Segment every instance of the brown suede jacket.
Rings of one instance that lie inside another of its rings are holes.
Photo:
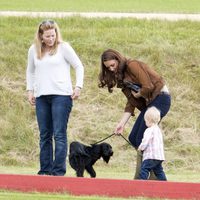
[[[144,109],[147,105],[153,101],[160,92],[164,85],[164,81],[162,77],[156,72],[152,69],[148,67],[145,63],[135,60],[128,60],[126,64],[126,68],[124,72],[124,77],[123,81],[129,81],[133,83],[140,84],[141,86],[140,93],[143,96],[137,99],[133,96],[130,89],[126,87],[122,88],[122,92],[124,93],[127,98],[127,103],[125,108],[125,112],[130,112],[134,117],[134,112],[135,108],[139,109],[140,111]]]

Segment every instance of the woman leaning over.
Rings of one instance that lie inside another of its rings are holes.
[[[122,134],[125,126],[131,116],[134,116],[134,111],[136,107],[140,112],[134,124],[129,136],[129,139],[132,145],[137,149],[141,142],[143,137],[144,132],[147,127],[144,120],[144,114],[149,107],[154,106],[161,112],[161,119],[166,115],[170,108],[171,102],[171,98],[167,87],[164,82],[163,78],[154,70],[149,67],[144,63],[140,61],[132,59],[128,59],[117,51],[113,49],[107,49],[101,56],[101,70],[99,76],[99,88],[107,87],[109,92],[112,92],[114,87],[116,86],[122,90],[127,99],[127,102],[122,116],[115,128],[114,133],[118,134]],[[137,163],[135,175],[134,179],[138,179],[140,166],[142,161],[142,158],[138,153],[137,158]],[[129,87],[133,84],[136,84],[140,88],[138,92],[136,92]]]
[[[84,71],[83,66],[79,58],[71,46],[66,42],[62,41],[58,25],[55,21],[47,20],[40,23],[37,29],[35,40],[29,49],[28,54],[28,61],[26,77],[27,81],[28,101],[29,99],[30,104],[36,106],[36,113],[40,134],[40,169],[38,173],[40,175],[48,175],[63,176],[66,172],[67,141],[67,124],[74,100],[79,97],[81,88],[83,87],[83,81]],[[70,73],[71,65],[76,73],[76,84],[73,90],[73,88]],[[55,143],[55,150],[53,147],[53,138]]]

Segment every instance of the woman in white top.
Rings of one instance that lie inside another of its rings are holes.
[[[67,141],[67,133],[66,135],[68,119],[73,105],[73,100],[77,99],[80,95],[80,91],[83,86],[84,68],[79,58],[71,46],[66,42],[62,41],[59,28],[56,22],[49,20],[47,20],[40,23],[37,30],[34,43],[29,49],[28,54],[28,60],[26,77],[27,83],[28,99],[31,105],[36,106],[36,113],[40,134],[40,169],[38,173],[40,175],[48,175],[63,176],[66,172]],[[73,88],[70,73],[71,65],[76,73],[76,81],[74,89]],[[55,142],[55,151],[53,151],[53,138]]]
[[[146,124],[148,128],[145,130],[143,138],[141,143],[138,148],[138,152],[139,151],[143,152],[143,160],[141,165],[141,169],[139,175],[139,179],[142,179],[147,180],[149,177],[151,169],[152,170],[159,181],[160,180],[167,181],[165,174],[163,170],[162,163],[165,159],[164,153],[164,149],[163,138],[162,133],[158,125],[160,121],[160,112],[155,106],[148,108],[146,112],[145,111],[144,119]]]

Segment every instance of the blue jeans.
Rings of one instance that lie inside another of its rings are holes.
[[[146,108],[141,111],[137,119],[136,120],[131,132],[129,136],[129,140],[135,148],[138,148],[142,140],[144,132],[145,131],[147,127],[144,120],[144,115],[146,111],[149,107],[155,106],[156,108],[160,110],[161,114],[161,119],[167,114],[170,108],[171,104],[171,97],[170,95],[165,93],[162,93],[158,95]]]
[[[40,134],[40,170],[37,174],[46,175],[50,175],[63,176],[66,172],[66,167],[67,145],[67,125],[72,106],[72,100],[70,96],[50,95],[40,96],[40,97],[36,98],[36,113]],[[53,150],[53,137],[55,142],[55,150]]]
[[[153,171],[158,180],[162,180],[165,181],[167,180],[165,174],[163,170],[162,163],[164,161],[152,159],[148,159],[143,161],[141,166],[141,170],[139,174],[139,179],[147,180],[149,176],[151,170]]]

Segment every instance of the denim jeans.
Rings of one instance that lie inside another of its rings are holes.
[[[170,108],[171,104],[171,97],[170,95],[165,93],[162,93],[158,95],[146,108],[142,110],[136,120],[131,132],[129,136],[129,140],[135,148],[138,148],[142,140],[144,132],[145,131],[147,127],[144,120],[144,115],[146,111],[149,107],[155,106],[156,108],[160,110],[161,114],[161,119],[166,115]]]
[[[167,180],[165,174],[163,170],[162,163],[164,161],[152,159],[148,159],[143,161],[141,166],[141,170],[139,174],[139,179],[147,180],[149,176],[151,170],[153,170],[154,173],[158,180],[162,180],[165,181]]]
[[[72,100],[70,96],[52,95],[39,96],[41,97],[36,98],[36,113],[40,134],[40,170],[38,174],[46,175],[50,175],[63,176],[66,172],[66,167],[67,145],[67,125],[72,106]],[[53,137],[55,144],[55,148],[53,148]]]

